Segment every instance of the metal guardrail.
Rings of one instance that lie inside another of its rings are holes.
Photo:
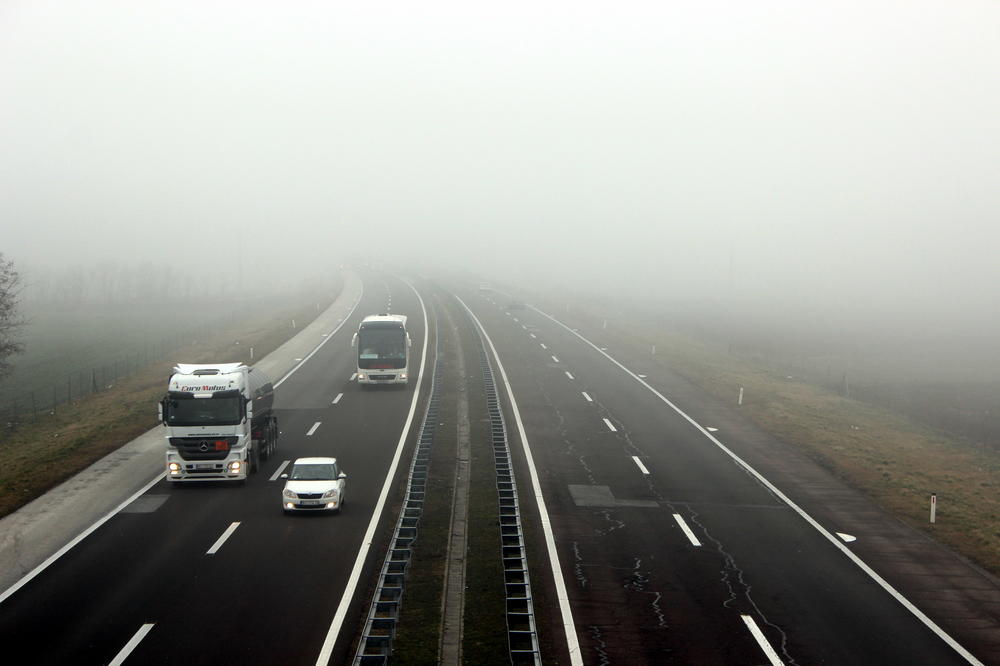
[[[512,468],[506,428],[486,347],[480,334],[481,362],[491,429],[491,442],[494,454],[501,538],[501,552],[504,569],[506,600],[506,617],[510,662],[516,666],[529,664],[540,665],[541,661],[533,607],[533,600],[523,535],[517,487]]]
[[[422,515],[431,450],[438,422],[440,385],[438,381],[441,360],[440,343],[432,375],[430,397],[426,408],[409,474],[408,486],[402,509],[381,570],[378,583],[353,663],[357,665],[380,665],[388,663],[401,607],[405,580],[411,556],[411,546],[416,539],[419,522]]]

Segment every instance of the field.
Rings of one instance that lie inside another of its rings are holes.
[[[241,314],[232,310],[220,316],[209,317],[210,309],[189,309],[182,317],[133,310],[69,315],[59,312],[37,313],[32,323],[28,354],[16,360],[19,366],[4,383],[5,400],[18,400],[17,420],[11,408],[0,434],[0,516],[10,513],[108,453],[156,425],[156,405],[174,363],[182,361],[250,362],[250,347],[257,360],[279,346],[332,302],[339,291],[339,284],[323,289],[306,289],[244,308]],[[51,394],[54,390],[58,403],[53,407]],[[32,394],[35,398],[35,410],[30,409]]]

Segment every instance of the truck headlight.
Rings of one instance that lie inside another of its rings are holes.
[[[229,463],[229,473],[239,473],[242,468],[242,462],[237,460],[238,461],[233,461]]]
[[[168,465],[168,469],[169,473],[173,475],[177,475],[181,473],[181,467],[179,463],[174,462],[170,462]]]

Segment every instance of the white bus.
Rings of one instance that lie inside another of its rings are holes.
[[[407,316],[399,315],[380,314],[364,317],[352,341],[352,346],[356,346],[358,351],[358,361],[357,380],[360,385],[379,384],[407,384],[409,375],[408,360],[411,341],[406,329]]]

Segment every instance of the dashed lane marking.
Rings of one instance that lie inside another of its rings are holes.
[[[701,543],[690,529],[681,515],[675,513],[673,516],[675,520],[689,540],[693,546],[698,547],[702,545]]]
[[[321,422],[315,422],[314,424],[306,434],[306,436],[312,436],[321,424]]]
[[[232,522],[230,525],[205,554],[214,555],[241,524],[240,522]]]

